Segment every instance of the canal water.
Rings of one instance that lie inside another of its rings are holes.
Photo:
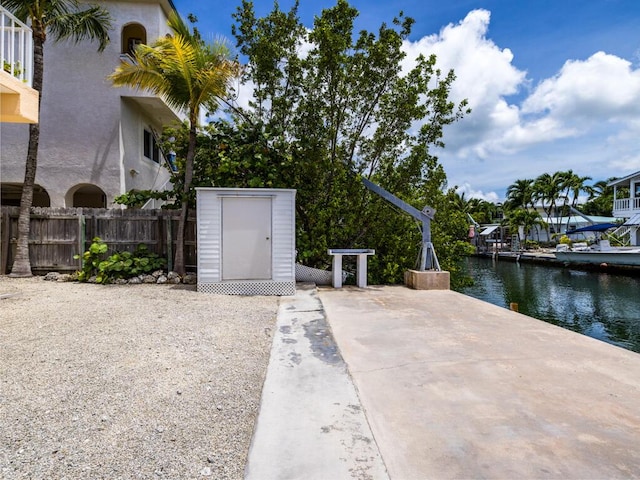
[[[519,312],[524,314],[603,341],[640,353],[640,278],[554,267],[477,257],[466,258],[467,274],[473,278],[475,285],[461,288],[459,292],[508,309],[512,303],[517,303]]]

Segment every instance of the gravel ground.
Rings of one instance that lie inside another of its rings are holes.
[[[168,285],[103,286],[87,284],[50,282],[41,278],[16,279],[0,276],[0,479],[25,479],[242,479],[264,381],[278,305],[278,297],[244,297],[198,294],[194,286]]]

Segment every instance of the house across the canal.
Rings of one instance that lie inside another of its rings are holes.
[[[628,236],[630,245],[636,246],[640,246],[640,171],[610,182],[609,181],[608,186],[613,186],[614,190],[614,197],[613,216],[626,219],[622,226],[625,228],[617,233],[622,236]]]

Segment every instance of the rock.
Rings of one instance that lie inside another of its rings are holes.
[[[170,280],[177,278],[181,278],[180,277],[178,273],[174,271],[170,271],[167,275],[167,278]]]
[[[142,275],[141,277],[142,283],[148,284],[155,283],[156,283],[156,278],[152,275]]]
[[[151,275],[156,279],[163,275],[164,272],[161,270],[155,270]]]
[[[182,279],[182,281],[184,284],[193,285],[197,283],[197,276],[192,274],[186,274]]]
[[[173,284],[180,284],[181,282],[181,278],[178,276],[170,279],[168,279],[168,283]]]
[[[75,276],[70,274],[61,274],[57,277],[56,281],[61,282],[71,282],[75,280],[76,280]]]
[[[96,278],[98,278],[94,275],[90,277],[87,281],[89,283],[96,283]]]
[[[142,282],[142,280],[138,277],[134,277],[130,279],[129,279],[128,283],[131,284],[141,284]]]
[[[129,283],[127,279],[121,278],[119,278],[114,281],[114,284],[121,285],[123,285]]]
[[[164,275],[159,275],[161,276],[157,277],[157,282],[158,284],[162,284],[167,283],[167,277]]]
[[[60,274],[57,272],[50,272],[46,274],[43,279],[46,281],[57,281]]]

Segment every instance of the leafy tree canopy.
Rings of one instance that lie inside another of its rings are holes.
[[[448,98],[455,76],[452,71],[443,73],[436,66],[436,56],[416,58],[410,71],[404,72],[405,56],[401,45],[410,33],[413,20],[400,14],[390,25],[383,24],[376,33],[353,31],[353,23],[359,13],[344,0],[338,0],[334,7],[323,10],[308,32],[297,16],[298,2],[286,13],[276,5],[265,18],[256,18],[253,3],[244,0],[234,16],[236,23],[233,30],[239,52],[249,61],[243,70],[242,82],[253,86],[254,95],[245,107],[230,104],[231,120],[213,122],[198,138],[194,168],[194,185],[280,187],[297,189],[296,212],[298,261],[311,266],[328,267],[327,248],[376,248],[376,256],[369,260],[370,283],[400,283],[406,268],[415,268],[422,237],[413,219],[365,189],[359,178],[364,176],[421,210],[426,204],[437,209],[431,235],[442,267],[451,271],[456,282],[457,261],[468,251],[468,224],[464,213],[452,208],[446,189],[446,175],[433,150],[444,147],[443,128],[469,112],[465,101],[457,105]],[[180,163],[184,157],[184,134],[173,130],[173,147]]]

